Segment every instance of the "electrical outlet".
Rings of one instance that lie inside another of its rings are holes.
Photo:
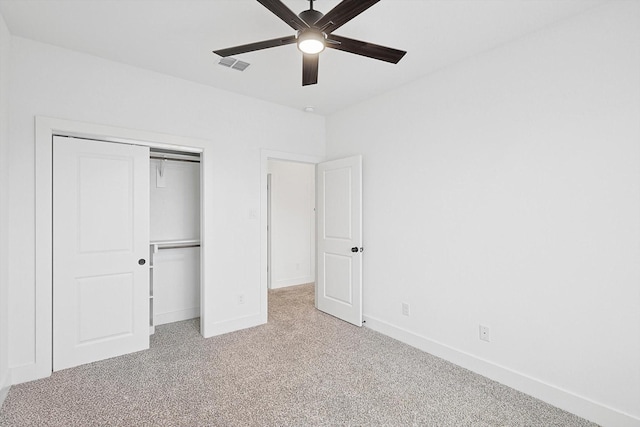
[[[237,298],[237,301],[238,305],[241,305],[245,303],[245,295],[243,294],[239,294]]]
[[[411,315],[410,314],[410,305],[407,303],[402,303],[402,315],[407,316]]]
[[[479,325],[479,339],[483,341],[490,342],[490,328],[487,326],[483,325]]]

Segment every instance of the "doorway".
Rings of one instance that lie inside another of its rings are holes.
[[[315,282],[315,164],[277,160],[268,160],[267,212],[268,258],[267,266],[269,290]]]
[[[261,305],[266,308],[262,312],[262,322],[266,323],[268,319],[268,262],[269,258],[267,225],[269,160],[276,160],[312,164],[317,174],[316,183],[316,199],[317,203],[314,223],[316,235],[315,278],[315,308],[358,326],[362,325],[362,156],[358,155],[330,161],[315,157],[263,150],[261,155]]]
[[[276,284],[275,276],[268,277],[274,271],[275,263],[272,259],[273,251],[269,247],[271,242],[269,236],[271,230],[268,226],[271,219],[271,211],[269,204],[273,201],[269,194],[273,184],[274,174],[270,173],[270,161],[273,170],[273,163],[282,166],[285,162],[290,165],[306,167],[313,171],[314,180],[315,184],[315,166],[324,159],[318,156],[310,156],[262,149],[261,154],[261,222],[260,226],[261,230],[261,305],[266,308],[262,314],[264,323],[268,322],[268,289],[275,287],[284,287],[302,278],[302,276],[295,277],[295,273],[302,269],[304,263],[285,258],[282,259],[283,264],[289,264],[289,278],[284,274],[280,277],[284,279]],[[313,246],[313,257],[310,262],[307,278],[312,279],[305,283],[315,282],[315,240]],[[315,238],[315,212],[311,224],[312,232]],[[315,207],[315,193],[312,200]],[[287,273],[286,267],[282,272]]]

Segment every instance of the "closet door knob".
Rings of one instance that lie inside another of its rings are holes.
[[[138,262],[139,265],[144,265],[146,262],[146,260],[144,259],[139,259]]]

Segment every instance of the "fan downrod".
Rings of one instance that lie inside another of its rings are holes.
[[[314,9],[313,4],[314,0],[310,0],[310,9],[301,12],[298,16],[305,22],[310,26],[312,26],[322,18],[324,14]]]

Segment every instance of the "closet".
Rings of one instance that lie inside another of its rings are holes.
[[[155,326],[199,317],[200,313],[200,158],[198,154],[152,149],[150,153],[150,256],[150,283],[149,316],[150,334],[155,333]]]
[[[147,146],[54,135],[52,149],[52,363],[55,371],[149,348],[150,336],[158,325],[200,317],[200,154],[153,149]]]

